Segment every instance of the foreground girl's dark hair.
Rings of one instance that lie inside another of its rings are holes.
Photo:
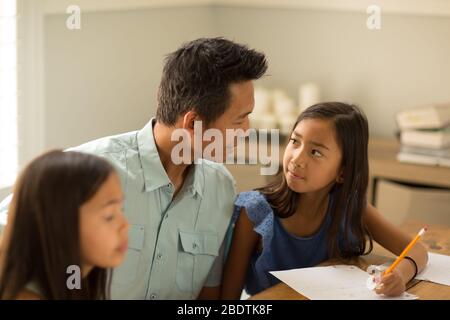
[[[12,228],[8,235],[6,248],[2,254],[0,268],[0,299],[13,299],[31,282],[39,287],[45,299],[107,299],[110,290],[108,270],[95,267],[81,282],[81,290],[67,288],[67,267],[71,265],[81,266],[79,209],[81,205],[91,198],[114,170],[107,161],[96,156],[75,152],[63,152],[58,150],[48,152],[38,157],[27,166],[17,181],[8,214],[12,216]]]

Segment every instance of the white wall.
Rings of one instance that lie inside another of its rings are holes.
[[[287,89],[293,98],[297,98],[298,84],[307,81],[315,81],[321,86],[323,100],[341,100],[360,104],[369,117],[371,135],[392,136],[395,130],[394,113],[401,109],[437,101],[450,101],[450,18],[409,16],[399,15],[382,15],[381,30],[371,31],[366,28],[366,20],[368,15],[360,13],[332,12],[284,9],[226,8],[216,8],[218,29],[223,35],[238,41],[247,42],[265,52],[269,59],[269,76],[261,82],[268,87],[281,87]]]
[[[269,75],[259,83],[271,88],[282,87],[296,99],[298,85],[306,81],[315,81],[321,86],[323,100],[341,100],[360,104],[369,117],[371,135],[392,136],[395,129],[393,115],[397,110],[431,102],[450,101],[450,17],[422,17],[411,15],[382,15],[382,30],[370,32],[366,27],[367,14],[355,12],[319,11],[298,9],[253,8],[214,6],[201,6],[189,8],[158,8],[135,11],[96,12],[82,14],[82,30],[70,31],[65,27],[66,14],[46,15],[45,22],[46,147],[68,147],[102,136],[141,128],[155,112],[157,90],[165,54],[176,49],[182,43],[201,36],[224,36],[249,45],[266,53],[270,64]]]
[[[200,37],[213,35],[214,31],[209,8],[167,8],[136,11],[123,11],[92,13],[82,13],[81,30],[68,30],[65,23],[68,15],[47,15],[45,19],[45,35],[46,127],[45,142],[46,148],[74,146],[92,139],[117,133],[140,129],[156,112],[156,94],[162,70],[164,55],[176,49],[181,43]]]

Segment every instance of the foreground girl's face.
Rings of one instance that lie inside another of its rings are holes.
[[[84,264],[85,270],[88,271],[95,266],[105,268],[117,267],[123,260],[128,247],[128,231],[129,225],[122,212],[123,198],[119,177],[113,172],[92,198],[81,206],[80,211],[80,232],[82,261]]]
[[[334,125],[330,120],[314,119],[303,119],[295,128],[291,135],[290,140],[285,152],[283,160],[283,170],[288,185],[292,190],[300,193],[313,192],[318,191],[331,185],[336,181],[341,170],[341,164],[342,154],[336,139]]]

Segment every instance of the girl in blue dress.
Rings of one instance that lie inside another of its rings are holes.
[[[366,199],[369,172],[368,163],[368,123],[362,111],[357,106],[336,102],[314,104],[304,111],[296,121],[283,157],[283,170],[278,180],[260,189],[241,193],[236,199],[234,217],[235,223],[231,245],[225,267],[222,294],[223,299],[238,299],[244,287],[249,295],[253,295],[276,284],[280,281],[268,272],[272,271],[311,267],[333,258],[344,259],[367,254],[372,250],[373,240],[398,256],[411,240],[410,236],[386,220]],[[402,261],[393,272],[383,277],[376,289],[377,293],[395,297],[403,293],[408,282],[425,267],[428,258],[426,248],[418,242],[409,254],[409,258]]]

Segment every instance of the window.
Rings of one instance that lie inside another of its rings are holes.
[[[16,0],[0,0],[0,188],[11,186],[15,181],[18,169],[18,137],[17,114],[18,97],[17,86],[17,8]]]

